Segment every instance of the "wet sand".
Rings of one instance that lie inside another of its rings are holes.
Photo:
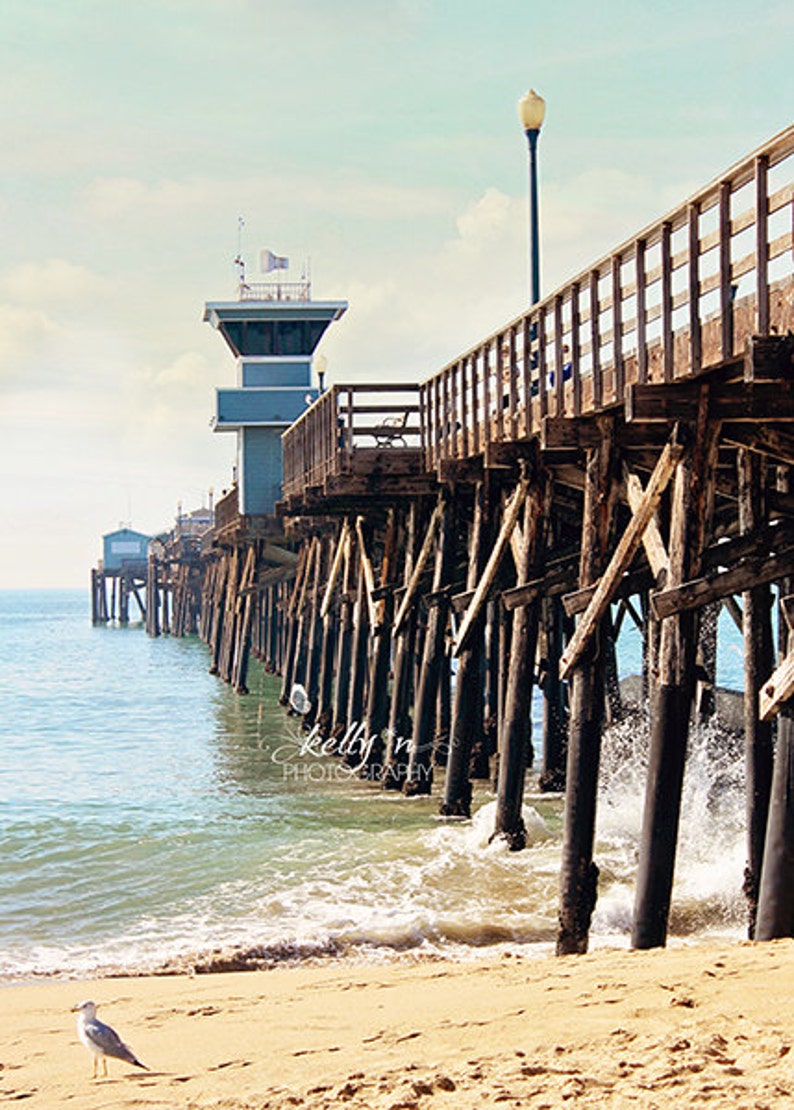
[[[561,959],[514,955],[475,963],[431,961],[374,966],[344,964],[210,975],[49,982],[0,988],[0,1101],[43,1110],[118,1108],[229,1110],[299,1107],[453,1110],[489,1106],[670,1108],[699,1106],[761,1109],[794,1106],[794,940],[763,944],[714,944],[642,953],[610,950]],[[72,1005],[90,996],[99,1004],[99,1017],[114,1026],[151,1070],[143,1072],[113,1059],[108,1079],[92,1080],[92,1058],[78,1040]]]

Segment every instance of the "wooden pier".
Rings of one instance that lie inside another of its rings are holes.
[[[523,848],[522,796],[536,747],[541,787],[565,792],[558,952],[585,952],[599,878],[594,843],[601,733],[623,711],[616,681],[615,642],[625,619],[642,627],[651,740],[632,939],[641,948],[665,944],[675,863],[682,781],[691,721],[714,713],[714,646],[700,617],[724,604],[741,626],[745,644],[745,739],[747,755],[747,893],[749,935],[763,938],[794,934],[794,632],[789,632],[794,554],[794,265],[794,128],[790,128],[536,305],[420,383],[334,385],[283,435],[283,494],[274,516],[240,516],[233,491],[219,504],[216,526],[202,552],[198,630],[210,646],[213,671],[244,693],[250,654],[281,676],[284,703],[298,684],[307,695],[307,721],[340,742],[360,722],[370,738],[365,777],[406,794],[429,793],[440,776],[439,809],[446,816],[468,816],[474,777],[493,780],[497,802],[494,835]],[[544,696],[543,736],[531,736],[530,701],[535,684]],[[778,645],[773,644],[773,607],[779,607]]]

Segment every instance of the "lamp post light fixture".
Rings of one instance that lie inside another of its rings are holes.
[[[319,393],[321,396],[324,392],[325,386],[325,376],[328,364],[326,356],[323,354],[319,354],[314,361],[315,369],[317,374],[319,386]]]
[[[546,105],[544,99],[531,88],[521,99],[518,104],[518,114],[528,142],[530,178],[529,215],[530,224],[531,304],[537,303],[540,298],[540,258],[537,159],[537,148],[540,130],[544,120]]]

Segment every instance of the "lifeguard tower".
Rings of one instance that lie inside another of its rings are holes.
[[[328,325],[341,317],[347,307],[346,301],[312,301],[309,279],[292,282],[277,278],[255,283],[246,281],[243,261],[238,254],[238,300],[231,302],[207,302],[203,319],[219,330],[237,360],[237,384],[235,388],[218,388],[214,431],[237,431],[238,441],[237,461],[238,511],[243,516],[272,514],[281,494],[282,472],[281,433],[316,399],[318,390],[312,386],[311,367],[313,354]],[[288,269],[288,260],[263,250],[261,260],[263,273]]]

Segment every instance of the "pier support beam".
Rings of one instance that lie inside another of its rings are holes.
[[[391,660],[391,634],[394,615],[393,575],[397,556],[399,525],[396,509],[392,508],[388,510],[380,576],[382,594],[374,604],[375,622],[371,630],[372,654],[369,686],[365,716],[368,751],[366,777],[373,779],[381,779],[383,771],[385,750],[384,736],[387,728],[389,715],[389,675]]]
[[[328,550],[329,542],[327,537],[318,537],[314,576],[310,596],[310,608],[308,618],[306,678],[305,685],[309,701],[309,707],[304,717],[304,725],[308,727],[316,722],[320,688],[321,661],[323,638],[323,625],[320,613],[321,605],[321,588],[330,563]]]
[[[479,617],[468,645],[460,654],[452,712],[449,749],[443,795],[439,810],[442,816],[470,817],[472,789],[469,776],[472,751],[476,740],[482,741],[484,700],[483,690],[485,611]],[[489,507],[485,481],[479,481],[475,487],[473,516],[467,576],[467,590],[474,590],[483,572],[487,555],[487,539],[489,528]]]
[[[557,792],[565,789],[565,767],[567,747],[567,700],[566,689],[559,676],[560,660],[564,649],[565,629],[565,617],[562,603],[558,597],[547,597],[542,600],[542,621],[545,632],[545,649],[542,681],[543,703],[543,754],[539,784],[541,791]]]
[[[336,660],[336,682],[334,694],[332,733],[338,740],[344,735],[348,722],[348,708],[350,688],[350,678],[353,644],[353,609],[354,605],[353,590],[353,550],[354,540],[349,532],[344,536],[343,564],[338,637]]]
[[[531,730],[531,703],[540,611],[540,599],[514,611],[509,660],[507,668],[503,727],[501,731],[494,837],[506,840],[511,851],[522,850],[526,845],[526,830],[522,815],[523,796],[527,766],[532,763]],[[544,524],[548,517],[548,479],[536,456],[526,472],[529,482],[525,504],[520,550],[516,559],[517,585],[521,586],[539,575],[538,556],[544,545]]]
[[[441,512],[432,591],[436,596],[429,612],[414,715],[412,741],[404,792],[408,795],[429,794],[432,786],[432,755],[435,719],[441,667],[447,663],[444,643],[449,610],[449,598],[441,592],[451,583],[455,557],[456,523],[456,503],[454,494],[447,490],[440,495]]]
[[[771,617],[772,599],[770,586],[763,584],[743,592],[742,629],[744,645],[744,717],[747,806],[747,862],[744,881],[744,891],[748,904],[748,937],[754,938],[758,899],[771,790],[773,761],[772,721],[761,721],[759,713],[759,697],[762,684],[773,669],[774,654]],[[737,455],[739,490],[739,532],[748,533],[762,526],[766,519],[764,490],[766,466],[763,456],[741,447]]]
[[[561,894],[557,954],[583,953],[587,951],[590,922],[597,895],[598,869],[593,859],[597,790],[604,708],[604,670],[600,656],[601,632],[599,623],[573,668],[570,685],[571,712],[566,775],[566,795],[561,874]],[[614,516],[617,487],[613,421],[608,418],[598,418],[600,443],[587,451],[580,565],[580,587],[594,585],[605,566]]]
[[[693,696],[697,622],[695,613],[687,610],[668,617],[662,621],[658,663],[658,683],[652,693],[651,735],[648,772],[631,944],[640,950],[665,945],[674,873],[684,769]],[[708,419],[708,385],[701,390],[697,423],[685,429],[689,449],[678,463],[673,488],[669,541],[670,579],[674,586],[699,574],[713,507],[719,424]]]
[[[347,726],[357,733],[362,724],[367,690],[367,668],[370,625],[369,618],[369,606],[363,562],[359,556],[357,593],[353,613],[353,625],[351,655],[351,671],[347,712]],[[360,762],[360,749],[345,752],[345,760],[352,766],[357,766]]]
[[[794,711],[790,704],[781,713],[778,719],[778,732],[768,822],[760,883],[755,938],[761,941],[784,937],[794,937]]]
[[[790,698],[782,706],[777,721],[777,732],[770,800],[760,880],[755,939],[764,940],[794,936],[794,701]],[[784,616],[781,605],[779,632],[780,659],[785,660],[794,652],[794,631]],[[777,491],[788,495],[791,490],[791,468],[779,467],[777,475]],[[787,578],[781,585],[782,594],[790,595],[794,583]]]

